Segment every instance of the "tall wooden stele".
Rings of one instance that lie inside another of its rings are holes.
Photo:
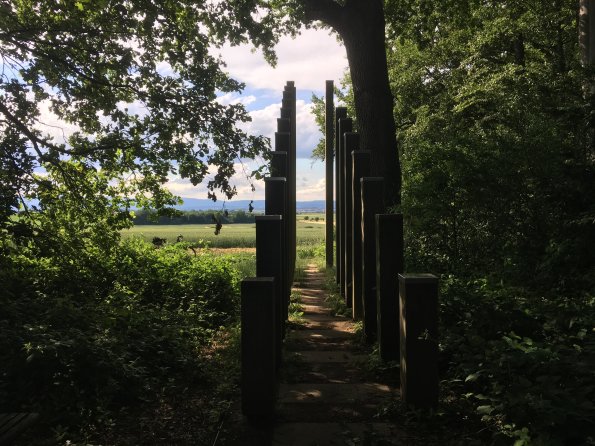
[[[326,266],[329,268],[333,266],[333,258],[334,254],[333,243],[334,196],[333,183],[334,140],[334,85],[332,80],[326,80],[326,87],[325,116],[325,155],[326,177]]]
[[[361,232],[362,221],[361,178],[370,176],[370,170],[371,156],[369,151],[362,150],[352,151],[352,226],[353,230],[352,251],[352,271],[351,276],[353,281],[352,286],[352,316],[354,320],[362,320],[364,312],[363,307],[363,289],[362,266],[362,230]]]
[[[297,144],[296,131],[297,127],[296,120],[296,95],[297,93],[294,81],[287,81],[283,95],[284,100],[288,98],[290,113],[290,134],[289,169],[288,186],[290,201],[288,204],[288,219],[287,226],[291,229],[289,230],[290,246],[290,282],[292,285],[296,259],[296,162]]]
[[[335,131],[334,135],[335,145],[334,143],[335,151],[335,209],[336,207],[335,216],[336,224],[335,228],[336,240],[335,248],[336,254],[336,283],[340,285],[342,263],[339,261],[342,259],[341,242],[340,233],[341,235],[341,221],[340,217],[341,213],[340,190],[341,190],[340,177],[340,172],[341,172],[339,155],[340,143],[339,121],[347,117],[347,109],[344,107],[337,107],[335,111],[334,122]]]
[[[241,283],[241,402],[243,414],[253,423],[260,423],[264,420],[272,419],[277,395],[277,365],[276,351],[277,335],[276,310],[275,279],[271,277],[245,278]]]
[[[344,148],[342,155],[345,158],[343,163],[345,184],[343,190],[345,196],[343,202],[344,251],[345,249],[344,259],[345,265],[344,267],[345,275],[344,279],[345,283],[345,303],[348,308],[352,308],[353,292],[353,274],[352,270],[353,242],[353,198],[352,177],[353,173],[352,156],[352,152],[359,150],[359,134],[352,132],[343,134],[345,150]]]
[[[346,199],[347,195],[346,190],[345,175],[346,149],[344,135],[348,132],[352,132],[353,128],[353,123],[351,118],[339,119],[338,126],[340,137],[336,139],[338,141],[337,150],[337,155],[339,170],[337,190],[337,202],[341,204],[337,206],[337,221],[339,222],[337,234],[337,244],[341,244],[340,257],[337,258],[337,267],[340,271],[340,280],[339,285],[341,296],[346,297],[346,279],[347,275],[345,269],[346,243],[346,230],[345,215]]]
[[[376,341],[377,327],[376,286],[376,237],[375,232],[376,228],[375,215],[384,212],[384,178],[380,177],[363,177],[361,180],[362,216],[361,220],[362,242],[362,280],[363,316],[364,333],[366,341],[370,343]]]

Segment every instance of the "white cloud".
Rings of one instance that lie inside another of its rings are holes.
[[[296,184],[296,198],[298,201],[325,200],[325,191],[324,164],[320,162],[313,163],[309,160],[298,160],[297,164],[296,175],[297,179]]]
[[[253,170],[258,167],[257,161],[247,161],[243,163],[234,163],[235,174],[230,178],[230,183],[236,186],[237,194],[233,199],[264,199],[264,181],[260,181],[253,179],[248,181],[247,176]],[[187,179],[183,179],[178,175],[170,175],[168,180],[167,187],[173,194],[183,197],[190,198],[207,198],[208,191],[206,186],[210,178],[208,175],[203,182],[196,186],[192,185]],[[210,165],[208,174],[213,175],[216,171],[216,166]],[[217,192],[216,193],[221,201],[225,198],[221,193]],[[255,188],[254,193],[252,190],[252,184]]]
[[[312,103],[307,103],[302,100],[296,100],[296,150],[298,159],[309,159],[314,148],[322,136],[316,124],[313,114],[311,113],[312,107]],[[255,135],[262,135],[270,138],[274,145],[274,134],[277,129],[277,120],[280,116],[281,102],[269,105],[262,109],[249,112],[253,120],[242,125],[242,128],[249,133]]]
[[[233,92],[231,92],[217,97],[215,101],[223,105],[228,105],[241,104],[246,106],[256,101],[258,99],[253,95],[241,96]]]
[[[226,63],[228,73],[234,78],[245,83],[250,88],[272,90],[282,92],[286,81],[291,80],[295,81],[297,89],[320,91],[324,89],[325,80],[333,80],[337,82],[342,78],[347,66],[345,49],[337,40],[335,34],[331,35],[325,30],[304,29],[294,40],[290,37],[282,37],[275,49],[278,57],[277,67],[273,68],[266,63],[260,51],[252,51],[251,45],[243,45],[235,47],[226,44],[219,52]]]
[[[50,101],[45,100],[38,103],[39,111],[40,112],[38,120],[35,127],[44,134],[50,136],[55,144],[66,144],[69,137],[77,131],[79,130],[78,126],[69,123],[61,119],[50,110]]]

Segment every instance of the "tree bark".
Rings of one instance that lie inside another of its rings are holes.
[[[345,46],[349,65],[354,96],[358,131],[360,135],[361,148],[371,152],[371,175],[383,177],[385,181],[385,202],[387,206],[400,204],[401,176],[393,111],[393,99],[389,82],[385,42],[385,20],[382,0],[348,0],[342,5],[329,0],[303,0],[307,21],[319,20],[337,31]]]

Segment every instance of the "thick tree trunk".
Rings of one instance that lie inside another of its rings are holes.
[[[300,0],[304,9],[306,22],[321,21],[339,33],[345,45],[349,64],[355,103],[357,125],[361,143],[361,149],[371,151],[371,175],[385,178],[385,202],[387,206],[400,203],[401,176],[396,137],[396,130],[393,114],[393,99],[389,83],[385,43],[384,0],[345,0],[342,4],[333,0]]]
[[[345,45],[349,64],[355,102],[357,125],[362,149],[371,151],[371,175],[385,178],[385,201],[387,205],[400,204],[401,175],[398,154],[393,109],[393,98],[389,83],[385,42],[385,24],[382,0],[348,1],[344,9],[343,20],[338,31]]]

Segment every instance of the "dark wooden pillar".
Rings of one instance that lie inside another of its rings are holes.
[[[352,316],[354,320],[363,320],[363,288],[362,265],[362,210],[361,187],[361,178],[366,177],[370,175],[370,164],[371,160],[369,151],[359,150],[352,153],[352,206],[353,210],[352,217],[353,236],[352,245],[352,276],[353,280],[352,293]]]
[[[284,278],[282,253],[283,255],[282,242],[282,215],[256,216],[256,273],[258,277],[273,277],[275,280],[275,348],[277,368],[281,362],[282,335],[284,296],[283,288]]]
[[[271,177],[287,177],[288,166],[287,165],[287,153],[283,151],[275,151],[271,153],[271,167],[270,171]]]
[[[245,278],[241,284],[241,396],[242,412],[250,422],[256,423],[272,419],[277,395],[276,350],[275,340],[277,336],[275,329],[275,282],[273,277]]]
[[[289,282],[289,266],[288,251],[290,248],[290,242],[287,237],[287,226],[286,183],[286,177],[267,177],[265,180],[265,215],[278,215],[282,216],[281,227],[281,252],[282,274],[281,282],[282,296],[282,321],[287,320],[288,314],[288,308],[291,289],[291,285]],[[285,332],[285,327],[283,322],[282,329],[283,336]]]
[[[287,81],[283,94],[282,107],[289,110],[289,123],[290,143],[288,165],[289,171],[287,188],[289,193],[288,210],[288,220],[287,225],[290,244],[289,256],[290,262],[290,282],[293,282],[293,278],[296,258],[296,89],[294,81]]]
[[[438,278],[430,274],[404,274],[399,276],[400,324],[400,345],[401,397],[406,404],[422,409],[435,408],[438,403],[439,392],[438,369]]]
[[[344,298],[346,295],[346,275],[345,267],[346,245],[345,247],[346,235],[345,210],[346,204],[346,185],[345,181],[346,161],[346,150],[344,137],[345,133],[352,132],[353,129],[352,120],[349,118],[339,120],[339,129],[340,135],[337,156],[339,160],[339,176],[340,186],[339,191],[340,211],[337,212],[337,218],[340,223],[337,239],[341,246],[341,258],[337,260],[337,267],[340,262],[340,293]]]
[[[335,145],[334,143],[335,151],[335,230],[336,274],[336,283],[340,284],[341,271],[342,265],[339,259],[342,259],[340,238],[341,222],[339,217],[341,214],[340,191],[341,191],[340,176],[341,171],[339,161],[340,140],[339,121],[347,117],[347,109],[344,107],[337,107],[335,111]]]
[[[333,235],[334,205],[333,172],[334,152],[334,84],[332,80],[326,80],[325,110],[325,157],[326,179],[326,245],[326,265],[328,269],[333,266],[334,247],[333,245],[334,239]]]
[[[363,318],[365,339],[370,343],[376,341],[377,323],[376,292],[376,256],[375,215],[384,212],[384,179],[380,177],[363,177],[361,181],[362,209],[362,266],[363,288],[363,305],[364,313]]]
[[[385,361],[398,360],[400,355],[399,328],[399,297],[398,275],[404,272],[403,218],[401,214],[376,214],[376,284],[377,306],[377,328],[380,358]]]
[[[273,156],[271,164],[271,176],[286,177],[285,194],[285,203],[284,226],[285,232],[284,243],[286,247],[285,271],[286,284],[289,289],[288,293],[290,294],[290,290],[292,283],[292,267],[289,255],[292,247],[290,242],[289,229],[286,222],[290,219],[289,213],[290,194],[289,187],[289,157],[291,141],[290,126],[290,122],[288,118],[278,119],[278,128],[285,131],[275,133],[275,152],[273,152]],[[288,110],[284,112],[282,108],[282,114],[290,115]]]
[[[345,265],[344,269],[345,273],[345,302],[348,307],[352,307],[353,293],[353,274],[352,270],[353,254],[353,198],[352,177],[353,173],[352,168],[352,152],[359,149],[359,136],[357,133],[349,132],[344,134],[344,143],[345,148],[344,152],[344,171],[345,185],[343,189],[345,196],[343,201],[344,205],[344,213],[343,217],[344,227],[344,246],[345,252],[344,259]]]

